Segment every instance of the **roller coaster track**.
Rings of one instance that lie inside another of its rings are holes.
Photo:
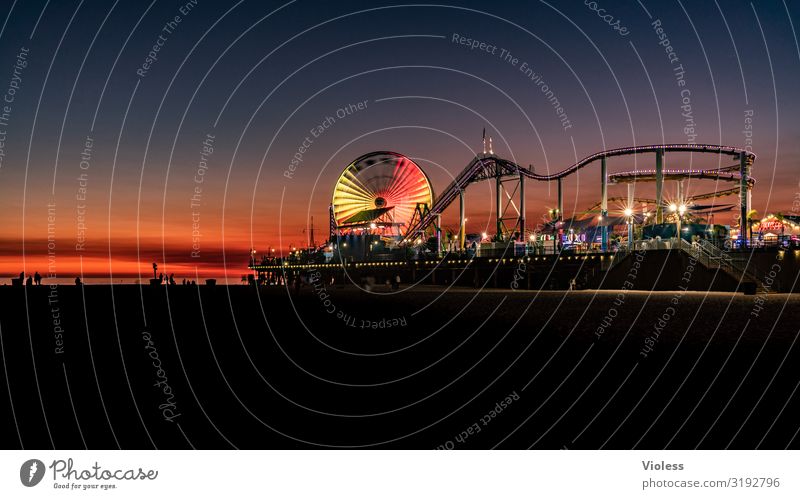
[[[726,155],[738,158],[745,154],[749,165],[755,160],[755,154],[742,149],[728,146],[701,144],[658,144],[651,145],[627,147],[611,149],[592,154],[556,173],[543,175],[492,154],[477,156],[462,170],[445,190],[436,199],[432,207],[423,215],[412,220],[401,242],[406,243],[413,240],[425,231],[466,188],[470,183],[500,177],[508,177],[521,175],[530,179],[540,181],[553,181],[569,176],[596,161],[612,157],[661,152],[682,152]],[[732,182],[740,175],[731,171],[733,166],[707,170],[697,170],[708,176],[703,178],[717,178],[722,175],[729,176]]]
[[[719,180],[733,182],[739,182],[741,175],[737,172],[733,172],[722,169],[696,170],[686,170],[664,169],[662,172],[664,180],[700,179],[711,180]],[[635,170],[637,171],[622,172],[609,175],[609,183],[622,183],[634,181],[640,182],[651,181],[655,181],[656,174],[655,170]],[[755,183],[754,178],[748,178],[748,184],[751,188]]]
[[[655,204],[655,199],[634,197],[632,201],[635,203],[651,204]],[[608,197],[608,203],[621,202],[627,202],[629,198],[622,196],[616,197]],[[580,214],[587,214],[592,213],[601,207],[602,203],[596,203]]]

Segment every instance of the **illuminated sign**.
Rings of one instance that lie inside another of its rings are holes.
[[[764,219],[754,227],[754,231],[757,231],[763,233],[779,233],[783,232],[785,227],[783,223],[776,218],[772,216]]]

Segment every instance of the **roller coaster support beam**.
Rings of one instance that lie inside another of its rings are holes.
[[[608,214],[607,191],[607,163],[606,158],[604,155],[601,159],[601,218],[600,222],[605,225],[601,225],[601,250],[605,252],[608,248],[608,229],[607,220]]]
[[[747,216],[749,210],[748,187],[749,168],[746,154],[743,153],[739,155],[740,161],[740,232],[739,237],[742,247],[746,247],[749,224]]]
[[[680,242],[682,226],[682,215],[683,217],[682,208],[684,206],[683,195],[683,181],[678,179],[677,184],[677,199],[678,209],[676,213],[677,218],[676,227],[676,236],[678,239],[679,244]]]
[[[502,188],[501,178],[498,174],[496,177],[496,232],[498,240],[502,240],[502,236],[503,232],[502,227]]]
[[[663,200],[663,174],[664,152],[663,150],[657,150],[656,153],[656,223],[659,224],[663,223],[663,208],[662,204]]]
[[[562,222],[563,218],[563,201],[562,182],[562,178],[559,177],[557,180],[558,194],[557,201],[558,199],[557,206],[557,220]]]
[[[634,227],[634,214],[634,187],[635,183],[632,182],[627,184],[627,208],[631,210],[631,216],[627,217],[628,241],[627,247],[630,251],[633,247]]]
[[[459,237],[459,250],[464,252],[465,246],[465,205],[464,192],[462,189],[459,194],[459,212],[460,216]]]
[[[436,226],[437,248],[437,256],[441,257],[442,255],[443,242],[442,238],[441,221],[441,213],[436,218]]]
[[[519,240],[525,242],[526,209],[525,198],[525,177],[521,171],[519,174],[519,196],[520,201],[519,216]]]

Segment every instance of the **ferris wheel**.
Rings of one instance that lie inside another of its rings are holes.
[[[348,165],[340,176],[334,188],[331,206],[331,217],[337,231],[353,233],[367,230],[387,235],[402,235],[411,221],[418,206],[424,204],[430,207],[433,201],[433,192],[428,178],[416,163],[404,155],[386,151],[380,151],[363,155]]]

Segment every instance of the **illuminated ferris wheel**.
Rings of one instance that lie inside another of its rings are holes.
[[[380,151],[363,155],[352,162],[341,174],[335,186],[331,206],[331,220],[333,227],[339,234],[364,232],[398,236],[403,234],[408,227],[418,206],[424,205],[431,207],[433,200],[433,192],[428,178],[417,164],[405,156],[394,152]]]

